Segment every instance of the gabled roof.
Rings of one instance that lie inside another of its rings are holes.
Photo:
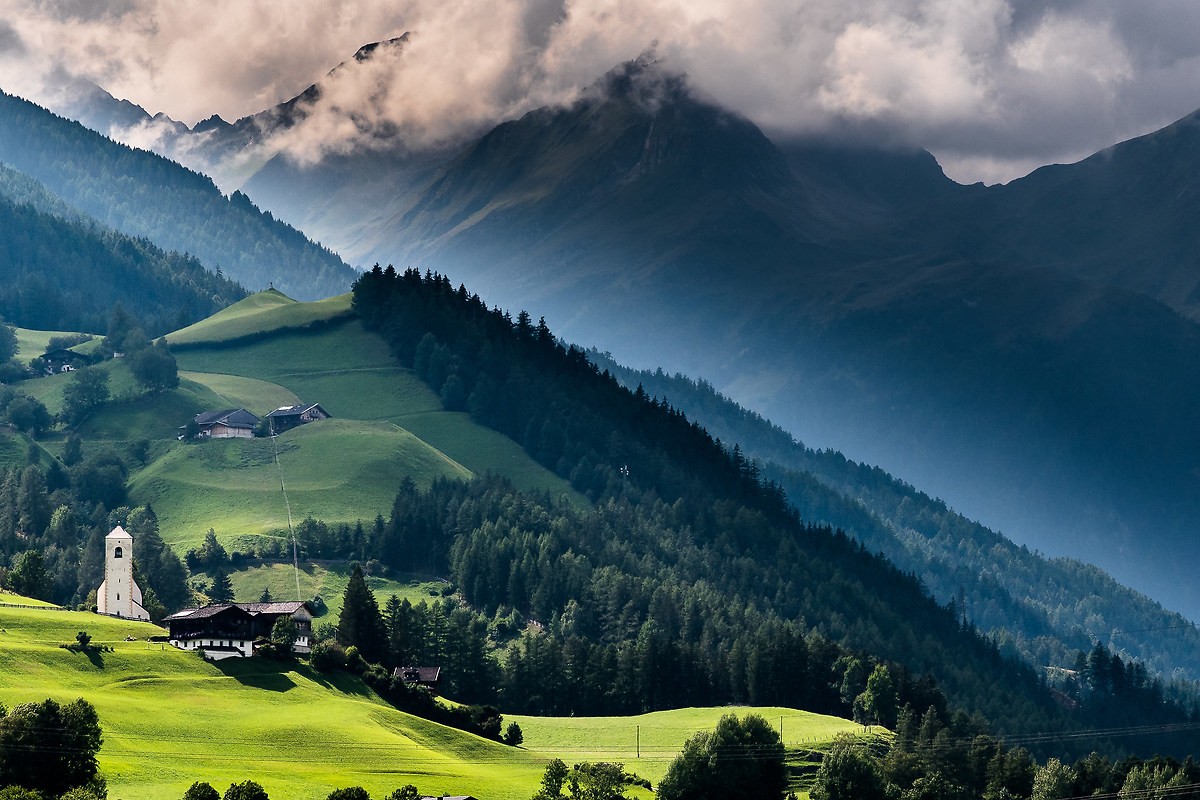
[[[187,609],[182,610],[165,618],[167,620],[200,619],[213,617],[233,609],[245,613],[245,609],[239,608],[237,604],[224,603],[208,604],[204,607]]]
[[[254,616],[262,614],[293,614],[302,607],[312,613],[312,609],[306,601],[288,601],[286,602],[260,603],[217,603],[198,608],[185,609],[168,616],[165,620],[200,619],[212,617],[231,609]]]
[[[125,538],[132,539],[132,536],[125,531],[119,524],[106,536],[106,539],[111,538]]]
[[[201,426],[207,425],[224,424],[229,427],[240,428],[254,428],[259,423],[259,418],[247,410],[239,408],[240,409],[228,409],[217,411],[203,412],[194,417],[194,421]]]
[[[283,602],[257,603],[239,603],[237,605],[252,614],[294,614],[303,607],[311,613],[312,609],[308,605],[307,601],[285,601]]]
[[[328,416],[328,413],[316,403],[310,404],[302,404],[285,407],[281,407],[267,414],[268,418],[274,417],[274,418],[294,416],[299,416],[312,409],[316,408]]]
[[[440,679],[440,667],[396,667],[393,673],[393,677],[399,677],[408,682],[416,682],[425,684],[430,683],[437,683]]]

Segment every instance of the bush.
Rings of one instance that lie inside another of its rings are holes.
[[[371,800],[366,790],[359,786],[333,790],[328,796],[326,800]]]
[[[220,796],[216,789],[206,782],[197,781],[183,794],[183,800],[220,800]]]
[[[252,780],[247,780],[240,784],[231,784],[224,794],[223,800],[269,800],[268,795],[261,785]]]
[[[338,669],[345,669],[347,664],[346,652],[336,640],[318,641],[311,649],[311,665],[320,672],[328,672]]]
[[[519,746],[523,741],[523,733],[519,725],[514,721],[509,724],[505,730],[503,742],[511,746]]]

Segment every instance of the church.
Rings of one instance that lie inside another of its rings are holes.
[[[97,611],[102,614],[132,619],[149,620],[151,615],[142,607],[142,593],[133,576],[133,538],[119,525],[108,534],[105,540],[106,555],[103,581],[97,592]]]

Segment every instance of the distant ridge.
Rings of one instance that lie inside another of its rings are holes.
[[[300,299],[313,300],[346,292],[357,273],[330,251],[306,239],[299,231],[258,210],[243,193],[224,197],[211,180],[154,154],[128,148],[19,98],[0,92],[0,160],[38,180],[56,195],[113,228],[131,236],[146,237],[164,249],[193,254],[208,266],[254,290],[272,284]]]

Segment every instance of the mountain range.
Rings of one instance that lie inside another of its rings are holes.
[[[1194,116],[1076,164],[1047,167],[1005,186],[962,186],[946,178],[930,154],[827,139],[771,140],[750,121],[697,97],[685,79],[646,57],[614,68],[567,106],[535,110],[454,148],[415,150],[396,140],[306,166],[280,153],[233,159],[287,126],[299,125],[322,91],[319,83],[287,103],[234,123],[211,119],[189,129],[163,118],[163,151],[205,162],[256,201],[359,264],[392,263],[438,269],[500,304],[544,314],[565,338],[608,350],[624,363],[700,375],[817,449],[834,447],[857,461],[879,465],[1033,549],[1086,558],[1190,616],[1200,616],[1200,595],[1178,554],[1199,521],[1200,385],[1190,368],[1200,354],[1190,181],[1196,126]],[[95,93],[80,116],[99,128],[136,119],[137,110]],[[403,39],[359,50],[359,61],[385,53],[403,64]]]

